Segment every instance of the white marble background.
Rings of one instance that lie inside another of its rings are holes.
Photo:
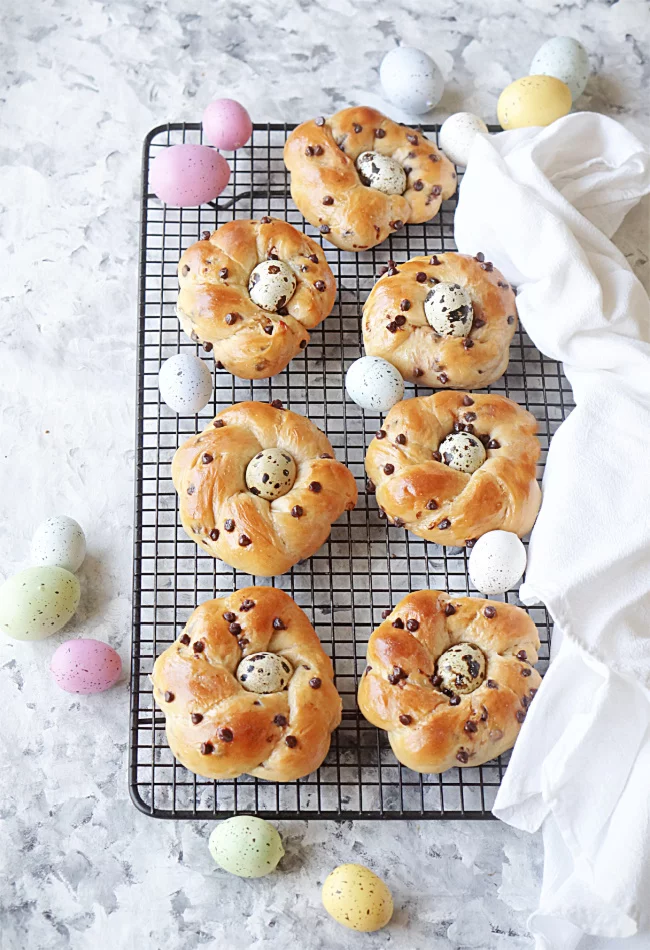
[[[240,97],[257,120],[297,120],[376,95],[379,58],[399,41],[426,47],[448,78],[439,116],[464,108],[494,120],[497,96],[507,83],[525,73],[538,45],[550,35],[569,33],[590,48],[595,71],[579,106],[614,115],[639,134],[647,135],[649,68],[642,49],[649,28],[646,0],[493,0],[427,0],[300,0],[208,2],[195,9],[179,0],[42,0],[37,4],[1,5],[0,59],[5,69],[0,109],[0,283],[2,342],[0,353],[0,574],[5,577],[26,564],[31,532],[44,517],[62,511],[77,518],[87,531],[90,553],[81,572],[82,608],[64,633],[41,644],[0,643],[0,687],[4,714],[0,737],[0,946],[2,950],[256,948],[381,948],[530,948],[526,925],[541,878],[541,842],[498,823],[285,823],[281,828],[288,853],[276,875],[258,882],[241,881],[215,869],[207,850],[208,823],[157,822],[138,813],[128,799],[126,770],[128,701],[126,680],[108,694],[78,699],[57,691],[48,674],[49,658],[62,638],[89,635],[112,642],[127,663],[130,639],[131,540],[139,166],[141,141],[150,126],[172,119],[196,120],[213,95]],[[328,920],[320,904],[320,884],[331,868],[349,859],[368,864],[386,878],[396,898],[395,922],[382,933],[362,938]],[[647,204],[632,213],[616,239],[639,274],[647,277]]]

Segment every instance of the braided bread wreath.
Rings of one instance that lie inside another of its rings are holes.
[[[520,607],[468,597],[457,597],[435,590],[423,590],[407,595],[371,635],[367,650],[367,665],[359,687],[358,702],[364,717],[377,727],[386,730],[395,755],[403,765],[418,772],[440,773],[454,766],[478,766],[513,747],[528,707],[542,680],[534,668],[540,643],[535,623]]]
[[[356,252],[376,246],[407,223],[422,223],[435,217],[443,201],[455,193],[457,185],[455,167],[422,132],[398,124],[372,108],[362,106],[343,109],[328,119],[321,117],[302,123],[288,136],[284,150],[284,161],[291,174],[291,196],[304,217],[338,248]]]
[[[191,615],[180,637],[156,660],[152,675],[155,700],[165,714],[168,743],[175,757],[192,772],[214,779],[232,778],[243,773],[273,781],[288,782],[309,774],[320,766],[329,749],[331,732],[340,724],[342,703],[333,681],[333,667],[307,617],[284,591],[269,587],[249,587],[201,604]]]
[[[446,253],[425,257],[418,257],[401,264],[389,263],[388,271],[374,286],[363,308],[363,336],[367,355],[384,358],[394,365],[406,380],[433,388],[483,388],[497,380],[506,370],[509,358],[509,347],[517,325],[517,312],[514,292],[501,273],[480,253],[473,257],[456,253]]]
[[[354,477],[344,464],[336,460],[330,441],[309,419],[288,410],[277,400],[271,405],[253,401],[241,403],[221,411],[202,433],[187,440],[177,451],[172,462],[172,479],[178,495],[181,521],[189,537],[211,555],[250,575],[269,576],[283,574],[299,561],[309,557],[327,540],[333,522],[346,510],[353,510],[357,500],[357,487]]]
[[[536,420],[528,411],[502,395],[441,391],[430,396],[412,398],[398,403],[391,409],[368,449],[365,462],[371,490],[375,490],[378,504],[392,522],[429,541],[448,546],[470,546],[481,535],[491,530],[502,529],[522,536],[530,530],[540,509],[541,493],[536,477],[536,463],[540,453]]]
[[[209,351],[213,349],[217,366],[239,377],[249,379],[268,378],[282,371],[290,361],[309,341],[309,331],[330,315],[337,292],[334,277],[319,245],[285,221],[266,216],[259,220],[234,220],[190,246],[181,257],[178,267],[180,289],[177,306],[178,318],[185,333]]]

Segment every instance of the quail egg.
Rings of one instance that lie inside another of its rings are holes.
[[[391,893],[386,884],[368,868],[357,864],[346,864],[338,867],[328,875],[323,885],[322,892],[323,905],[332,918],[340,924],[350,929],[365,932],[373,932],[385,927],[393,915],[393,902]]]
[[[516,534],[501,530],[493,530],[481,536],[472,547],[469,562],[469,574],[473,584],[480,591],[488,595],[502,593],[513,588],[522,576],[526,566],[526,551],[524,545]]]
[[[86,542],[83,530],[75,520],[66,516],[54,516],[49,518],[38,527],[33,538],[31,548],[31,558],[33,563],[37,565],[53,564],[74,573],[80,568],[84,560],[86,552]]]
[[[388,52],[384,57],[380,66],[380,79],[383,90],[389,101],[408,112],[419,115],[427,112],[440,102],[444,89],[444,81],[440,70],[434,61],[423,51],[417,48],[406,46],[400,46]]]
[[[436,667],[436,675],[442,679],[438,687],[459,694],[469,694],[479,687],[484,681],[486,674],[486,661],[483,652],[473,644],[467,643],[459,643],[452,646],[439,657]]]
[[[245,878],[260,878],[274,871],[277,865],[285,853],[279,833],[270,823],[258,817],[245,815],[238,815],[221,822],[213,829],[209,839],[209,849],[214,862],[224,870],[234,875]]]
[[[61,630],[76,612],[80,599],[80,585],[76,576],[63,568],[51,565],[27,568],[11,577],[0,586],[0,628],[10,637],[20,640],[42,640]]]
[[[452,432],[439,444],[439,451],[445,464],[458,471],[472,474],[483,464],[486,458],[486,451],[482,442],[473,434],[466,432]]]
[[[171,410],[181,414],[193,414],[201,411],[208,403],[212,395],[212,379],[209,369],[201,359],[189,353],[179,353],[164,362],[160,369],[158,381],[161,398]]]
[[[250,274],[248,291],[252,301],[259,307],[269,312],[277,312],[283,308],[295,292],[297,284],[294,273],[286,263],[278,260],[266,260],[257,265]]]
[[[257,454],[249,463],[246,470],[246,483],[250,492],[267,500],[272,501],[288,493],[292,488],[296,478],[297,470],[296,464],[289,452],[276,448],[268,448]]]
[[[533,60],[530,70],[531,75],[546,75],[554,77],[562,81],[568,86],[574,102],[582,94],[586,86],[590,70],[587,50],[575,39],[565,36],[551,38],[540,47]]]
[[[285,658],[269,652],[262,652],[248,655],[239,663],[236,673],[237,679],[245,690],[260,694],[266,694],[279,692],[286,688],[293,674],[292,664]]]
[[[498,119],[503,129],[508,130],[525,127],[546,126],[569,113],[572,104],[571,93],[567,85],[556,77],[544,75],[533,75],[516,80],[504,89],[499,98],[497,105]]]
[[[467,335],[471,329],[473,317],[473,309],[471,299],[466,291],[458,283],[439,282],[428,293],[424,302],[424,312],[430,326],[439,334],[443,336],[463,337]]]
[[[448,117],[444,122],[439,133],[439,146],[445,154],[454,164],[465,167],[467,164],[470,150],[476,136],[489,134],[487,126],[483,120],[474,114],[464,112],[460,112]]]
[[[345,382],[347,392],[350,398],[359,406],[366,411],[379,412],[386,412],[402,399],[404,394],[404,381],[398,370],[390,363],[382,358],[370,356],[365,356],[356,360],[348,369]]]
[[[356,166],[363,184],[388,195],[402,195],[406,188],[406,174],[403,167],[397,160],[374,151],[361,152],[356,161]]]

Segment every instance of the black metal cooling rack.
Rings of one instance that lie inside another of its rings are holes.
[[[182,142],[201,143],[199,124],[169,124],[150,131],[144,145],[138,343],[136,482],[135,508],[130,785],[133,802],[150,816],[173,818],[206,818],[252,812],[269,818],[489,818],[508,756],[476,768],[453,769],[441,775],[421,775],[399,766],[384,735],[361,716],[354,699],[369,637],[385,608],[393,606],[410,590],[433,587],[464,595],[471,594],[465,550],[432,545],[382,521],[373,495],[366,494],[363,459],[381,417],[361,410],[346,398],[343,381],[348,365],[362,354],[360,311],[382,265],[390,258],[400,262],[419,254],[452,250],[455,198],[444,203],[434,222],[408,226],[377,248],[355,255],[331,247],[303,218],[291,201],[282,151],[290,124],[256,125],[250,145],[231,155],[232,182],[216,202],[193,209],[165,208],[148,189],[150,161],[165,147]],[[287,591],[307,613],[333,661],[345,712],[325,762],[317,772],[299,781],[279,785],[247,776],[216,782],[196,776],[175,761],[166,742],[163,714],[154,707],[149,677],[155,657],[174,641],[197,603],[253,583],[273,584]],[[335,523],[329,541],[309,560],[277,579],[253,578],[205,555],[182,531],[169,467],[176,447],[227,405],[252,398],[265,401],[280,398],[287,407],[307,416],[326,432],[338,455],[354,473],[359,487],[358,506]],[[216,370],[213,401],[197,416],[174,415],[159,399],[156,376],[163,361],[181,350],[199,354],[214,368],[213,361],[181,332],[175,313],[177,289],[176,265],[182,252],[202,234],[234,218],[260,217],[266,214],[282,217],[321,242],[340,288],[333,312],[312,334],[310,345],[272,380],[245,381]],[[542,356],[520,329],[513,339],[508,373],[491,388],[526,406],[537,417],[542,448],[540,476],[550,438],[573,405],[572,393],[559,364]],[[541,670],[548,663],[550,620],[543,606],[529,609],[541,635]],[[407,396],[431,391],[407,385]],[[437,127],[426,127],[429,136],[437,134]],[[515,591],[504,598],[516,603]]]

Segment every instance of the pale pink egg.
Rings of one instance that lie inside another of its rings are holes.
[[[104,691],[116,684],[122,672],[122,663],[119,655],[109,644],[93,639],[81,639],[68,640],[61,644],[52,657],[51,670],[56,683],[62,689],[70,693],[91,694]]]
[[[226,160],[215,149],[201,145],[181,144],[166,148],[160,152],[151,164],[149,178],[150,186],[160,200],[167,204],[180,207],[195,206],[214,199],[225,189],[230,177],[230,168]]]
[[[246,144],[251,137],[253,128],[251,119],[247,111],[241,104],[234,100],[225,98],[212,101],[206,108],[203,115],[203,128],[205,139],[211,144],[218,148],[226,150],[235,150]]]

